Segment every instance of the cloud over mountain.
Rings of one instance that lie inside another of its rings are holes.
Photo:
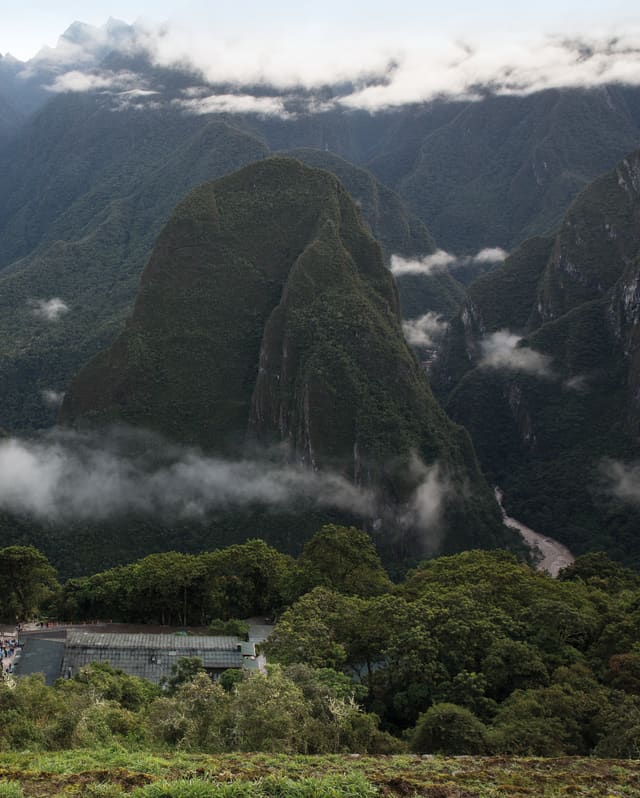
[[[482,357],[478,365],[482,367],[510,371],[518,371],[544,378],[553,378],[554,374],[551,367],[552,358],[525,346],[518,346],[523,337],[514,334],[507,330],[500,330],[484,338],[481,343]]]
[[[405,338],[410,345],[418,347],[432,347],[444,334],[448,326],[447,322],[439,315],[433,312],[428,312],[422,316],[411,320],[403,321],[402,326]]]
[[[44,48],[28,65],[27,70],[52,69],[59,74],[95,69],[110,50],[130,54],[143,54],[157,66],[186,69],[201,77],[204,85],[224,85],[240,91],[226,91],[226,95],[244,97],[251,93],[240,88],[250,86],[270,86],[279,91],[337,86],[329,102],[326,97],[318,107],[326,110],[327,105],[376,110],[443,97],[479,99],[487,94],[522,95],[553,88],[591,88],[616,83],[640,85],[640,31],[633,28],[611,34],[570,38],[564,36],[468,35],[461,39],[430,39],[427,43],[421,38],[391,32],[386,36],[362,31],[357,41],[346,31],[332,30],[331,46],[326,46],[327,37],[272,27],[267,35],[250,30],[230,36],[225,30],[197,29],[174,22],[161,25],[139,22],[131,26],[112,20],[103,29],[75,23],[54,48]],[[247,112],[247,99],[241,101],[215,100],[210,103],[211,112],[222,110]],[[93,88],[90,76],[82,82],[77,74],[73,80],[66,76],[57,84]],[[248,107],[248,112],[271,113],[273,108],[264,103]]]
[[[607,492],[613,495],[624,502],[638,506],[640,502],[640,462],[632,462],[626,463],[618,460],[606,459],[601,463],[601,472],[605,480]]]
[[[391,255],[390,268],[395,277],[406,275],[420,275],[427,276],[464,266],[477,264],[500,263],[507,257],[508,253],[498,246],[491,248],[484,248],[474,255],[459,256],[441,249],[429,255],[419,258],[407,258],[397,255]]]
[[[29,302],[32,308],[33,315],[43,320],[53,322],[57,321],[65,314],[69,311],[69,306],[60,297],[54,297],[48,300],[42,299],[36,299]]]

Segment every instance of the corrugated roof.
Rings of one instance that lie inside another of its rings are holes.
[[[237,637],[225,636],[192,635],[184,636],[172,634],[128,634],[70,631],[67,637],[67,647],[117,648],[171,650],[183,651],[193,649],[219,651],[235,651],[241,642]]]
[[[72,631],[68,634],[61,674],[66,676],[71,667],[71,675],[75,675],[80,668],[92,662],[108,662],[115,668],[156,683],[171,675],[172,667],[177,664],[181,657],[200,657],[205,668],[216,671],[243,667],[243,656],[239,640],[233,637],[211,636],[183,636],[155,634],[123,634]]]

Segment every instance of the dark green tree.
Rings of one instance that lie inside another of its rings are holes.
[[[0,582],[4,586],[0,598],[0,614],[5,620],[21,622],[35,615],[46,602],[50,601],[58,587],[55,570],[44,555],[33,546],[11,546],[0,550]]]

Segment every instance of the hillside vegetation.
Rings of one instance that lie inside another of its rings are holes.
[[[637,357],[640,181],[640,154],[636,150],[613,171],[593,182],[573,203],[555,237],[532,239],[513,253],[503,265],[471,284],[464,306],[451,325],[445,349],[436,370],[436,384],[450,414],[469,429],[484,469],[504,490],[511,513],[541,533],[557,537],[577,553],[603,547],[614,557],[638,565],[640,552],[636,533],[640,519],[633,495],[621,493],[614,475],[632,468],[640,454],[637,443],[639,370]],[[503,346],[496,362],[488,357],[492,346]]]
[[[265,673],[228,671],[214,684],[196,659],[179,661],[164,689],[113,669],[108,663],[90,665],[47,688],[36,674],[0,684],[0,702],[6,722],[0,729],[0,747],[5,750],[49,750],[120,745],[142,750],[209,752],[259,751],[298,754],[415,752],[431,754],[637,757],[640,744],[640,651],[639,577],[600,555],[583,556],[556,581],[503,553],[473,551],[423,562],[396,585],[388,578],[365,532],[328,525],[315,534],[296,561],[257,541],[194,557],[174,552],[150,556],[129,565],[56,586],[36,551],[15,546],[0,551],[2,563],[23,563],[0,607],[2,617],[29,618],[39,605],[60,620],[105,617],[115,620],[206,623],[213,634],[243,633],[239,617],[276,615],[276,624],[264,648],[269,663]]]

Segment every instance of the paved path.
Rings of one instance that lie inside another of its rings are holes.
[[[507,515],[503,507],[503,492],[496,486],[495,491],[496,498],[501,508],[505,525],[516,529],[536,556],[536,570],[545,571],[553,577],[557,577],[560,571],[573,563],[575,559],[570,550],[558,541],[534,531],[515,519]]]

